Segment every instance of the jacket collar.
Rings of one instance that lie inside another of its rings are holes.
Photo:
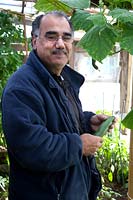
[[[53,88],[58,87],[58,85],[52,76],[46,68],[42,63],[34,51],[33,49],[30,53],[28,58],[26,64],[31,66],[42,79],[44,84],[48,84]],[[83,83],[84,81],[84,77],[80,74],[71,68],[70,66],[66,65],[65,65],[63,69],[61,74],[66,81],[70,81],[69,82],[76,90],[80,90],[79,89]]]

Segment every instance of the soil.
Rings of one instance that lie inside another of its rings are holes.
[[[120,185],[116,184],[112,186],[112,189],[121,195],[121,197],[115,197],[116,200],[128,200],[127,194],[128,190],[127,188],[124,188]]]

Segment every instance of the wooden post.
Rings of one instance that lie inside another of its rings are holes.
[[[131,131],[130,138],[130,153],[129,166],[129,170],[128,185],[128,200],[132,200],[133,198],[133,131]]]
[[[132,74],[131,71],[132,70],[131,65],[131,55],[129,55],[129,53],[125,51],[122,51],[120,54],[120,64],[121,68],[120,83],[120,112],[123,113],[128,113],[131,107],[131,95],[132,97],[131,90],[131,84],[132,80],[131,75]]]
[[[28,55],[28,45],[26,33],[26,22],[25,15],[23,13],[22,18],[24,30],[25,46],[25,54],[24,63],[27,59]]]
[[[133,200],[133,129],[130,134],[130,147],[129,151],[130,149],[129,154],[130,152],[129,159],[129,169],[128,184],[128,200]],[[133,109],[133,70],[132,72],[132,102],[131,100],[132,107]],[[131,65],[133,65],[133,57],[129,57],[131,58],[130,61]],[[133,69],[133,66],[132,67]]]

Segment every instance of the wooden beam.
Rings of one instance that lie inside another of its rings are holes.
[[[25,51],[25,44],[23,43],[15,43],[11,44],[12,48],[16,50],[17,51]]]
[[[28,45],[26,33],[26,25],[25,16],[24,14],[22,19],[23,21],[24,32],[25,44],[26,58],[27,60],[28,54]]]
[[[131,66],[129,53],[125,51],[121,51],[120,54],[120,65],[121,69],[120,78],[120,112],[123,113],[128,113],[129,109],[130,109],[131,95],[131,80],[132,82],[131,75]]]
[[[128,67],[127,71],[128,69],[127,74],[127,94],[125,107],[127,108],[125,108],[127,112],[128,111],[131,109],[131,105],[132,91],[132,57],[129,53],[128,58]]]
[[[129,158],[130,156],[129,163],[129,170],[128,185],[128,200],[129,200],[133,199],[133,131],[131,131],[130,138],[130,154]]]
[[[133,198],[133,130],[131,130],[130,137],[130,145],[129,160],[129,170],[128,185],[128,200],[132,200]],[[131,100],[132,104],[132,109],[133,107],[133,88],[132,91],[132,102]],[[133,87],[133,71],[132,73],[132,89]],[[130,62],[132,62],[131,64],[133,69],[133,56],[132,59]]]

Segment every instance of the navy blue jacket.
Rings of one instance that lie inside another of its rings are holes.
[[[2,103],[2,114],[3,130],[6,138],[10,162],[10,173],[9,196],[9,200],[54,200],[58,199],[67,200],[95,200],[99,191],[101,188],[100,175],[96,168],[94,157],[88,158],[82,156],[82,144],[79,131],[77,128],[69,101],[62,89],[42,64],[34,52],[32,50],[26,63],[15,72],[10,78],[3,92]],[[83,132],[90,132],[89,122],[90,118],[95,113],[87,112],[82,112],[82,109],[80,101],[78,97],[79,90],[84,81],[84,77],[77,72],[76,72],[68,66],[65,66],[62,72],[62,75],[69,84],[69,88],[76,101],[77,106],[79,110],[81,124]]]

